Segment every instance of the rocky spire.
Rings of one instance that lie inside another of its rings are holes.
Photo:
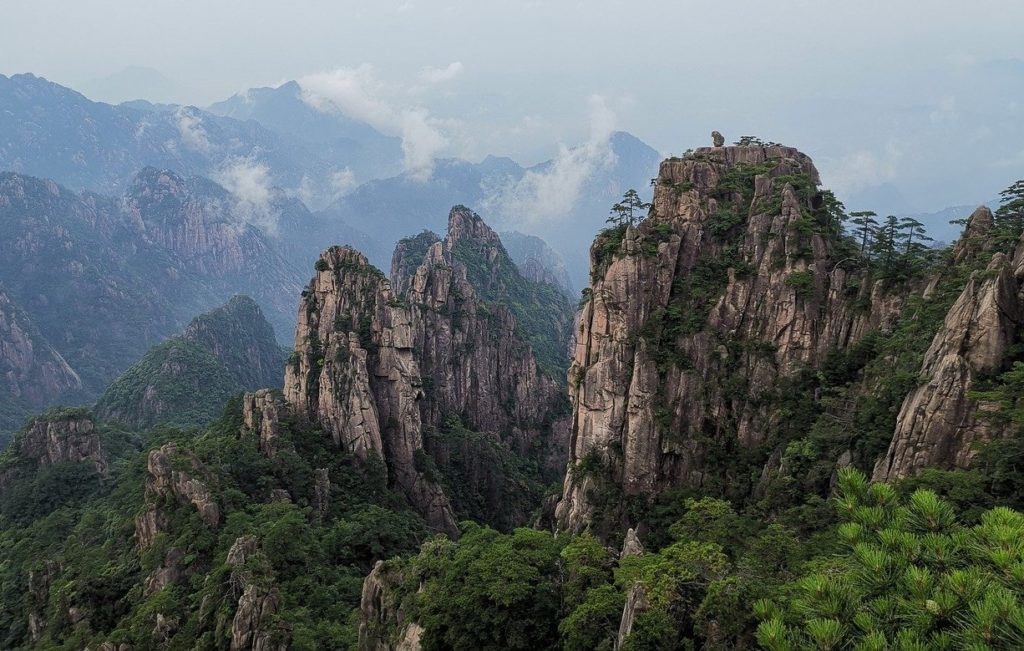
[[[324,252],[316,264],[317,273],[302,297],[295,342],[295,353],[286,370],[284,396],[291,408],[327,429],[336,443],[365,460],[373,456],[385,462],[391,483],[397,486],[421,512],[431,526],[454,535],[458,531],[448,501],[440,487],[417,470],[413,456],[424,447],[419,402],[423,396],[419,369],[413,354],[413,337],[410,310],[392,293],[390,282],[359,253],[348,247],[334,247]]]
[[[569,375],[573,415],[569,467],[556,517],[562,529],[581,530],[591,523],[595,508],[589,496],[602,490],[618,490],[627,495],[650,495],[675,486],[699,487],[719,469],[704,460],[712,449],[750,448],[762,444],[779,413],[766,407],[764,399],[781,379],[821,363],[829,352],[858,340],[869,330],[883,327],[892,314],[878,286],[848,271],[833,255],[817,191],[818,173],[810,159],[794,148],[772,145],[706,147],[662,163],[656,183],[651,216],[635,227],[605,231],[591,247],[592,299],[582,308]]]

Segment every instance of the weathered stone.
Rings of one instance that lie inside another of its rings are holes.
[[[712,132],[713,147],[720,147],[724,146],[725,140],[723,135],[716,130]]]
[[[394,591],[403,581],[403,573],[379,560],[369,575],[364,579],[360,604],[360,619],[358,643],[358,651],[419,651],[423,629],[416,621],[407,621],[405,614],[396,600]]]
[[[620,559],[630,556],[638,556],[644,554],[644,548],[634,528],[629,528],[626,533],[622,548],[620,554]]]
[[[620,622],[620,625],[614,647],[616,650],[621,648],[628,637],[632,632],[637,618],[649,608],[649,602],[647,601],[645,588],[641,583],[637,582],[632,587],[628,593]]]
[[[23,432],[19,433],[12,444],[12,449],[16,458],[34,468],[42,468],[61,463],[89,463],[98,475],[107,473],[107,462],[103,452],[99,434],[92,417],[88,413],[77,409],[46,416],[41,416],[34,419]],[[6,470],[0,467],[0,489],[23,474],[19,468],[13,467]]]
[[[915,474],[926,467],[967,467],[974,453],[973,443],[989,440],[998,434],[979,411],[980,404],[968,395],[978,377],[998,371],[1009,348],[1013,345],[1024,322],[1024,307],[1019,296],[1020,288],[1005,254],[997,253],[983,273],[975,273],[947,315],[924,358],[920,375],[926,380],[905,399],[898,415],[895,433],[886,455],[876,463],[873,478],[878,481],[890,481]]]
[[[147,468],[149,475],[146,484],[146,495],[147,509],[136,518],[136,540],[141,548],[147,548],[159,532],[163,531],[166,525],[166,517],[159,505],[164,498],[172,497],[182,505],[190,504],[196,509],[205,525],[211,528],[217,528],[220,518],[220,510],[207,483],[208,479],[205,467],[193,453],[180,450],[176,443],[168,443],[158,449],[152,450],[149,455]],[[190,471],[175,469],[173,459],[178,459],[189,467]]]
[[[822,235],[797,229],[815,200],[779,176],[803,176],[809,185],[821,182],[810,158],[790,147],[750,145],[703,148],[661,164],[650,217],[626,229],[617,250],[600,240],[591,248],[592,296],[580,313],[569,374],[569,390],[573,408],[570,444],[570,467],[588,458],[601,462],[592,473],[567,473],[557,517],[561,528],[579,532],[588,526],[593,511],[588,495],[602,483],[614,483],[628,495],[651,495],[674,486],[700,487],[715,469],[704,465],[710,439],[750,448],[762,444],[779,415],[768,410],[764,399],[781,379],[820,365],[831,351],[851,345],[871,330],[888,330],[898,315],[903,298],[887,296],[880,285],[841,264]],[[760,166],[747,192],[719,190],[719,184],[754,165]],[[725,235],[718,230],[724,214],[737,221]],[[712,292],[706,303],[697,302],[705,292]]]

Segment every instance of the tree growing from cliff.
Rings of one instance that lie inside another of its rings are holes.
[[[642,218],[643,211],[649,210],[652,204],[642,200],[635,189],[629,189],[625,193],[620,201],[614,204],[611,209],[607,222],[615,226],[633,225]]]

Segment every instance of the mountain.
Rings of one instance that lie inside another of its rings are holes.
[[[3,379],[4,395],[9,397],[0,404],[0,447],[6,446],[6,434],[13,431],[23,423],[29,415],[40,410],[52,402],[54,396],[73,396],[82,390],[82,380],[57,351],[48,343],[35,326],[29,316],[10,299],[0,286],[0,375]]]
[[[576,295],[564,261],[560,255],[555,251],[541,238],[513,231],[501,233],[501,239],[510,257],[514,260],[522,275],[535,282],[556,285],[569,299],[574,299]]]
[[[142,430],[157,423],[166,423],[179,426],[204,426],[221,414],[228,399],[244,391],[281,386],[281,371],[287,356],[277,344],[273,330],[254,301],[246,296],[236,296],[223,306],[194,319],[182,333],[157,345],[110,384],[93,409],[98,418]]]
[[[0,125],[0,169],[23,174],[51,178],[70,188],[110,194],[122,193],[137,171],[146,167],[174,169],[184,174],[218,178],[243,173],[254,174],[254,170],[267,177],[265,184],[285,188],[312,201],[325,203],[337,193],[338,176],[348,168],[365,178],[360,165],[387,167],[395,143],[368,130],[365,142],[342,138],[305,140],[277,132],[252,119],[238,120],[188,106],[158,105],[140,100],[116,106],[90,100],[75,91],[30,74],[0,76],[0,111],[6,117]]]
[[[898,221],[866,239],[844,229],[841,205],[823,188],[813,161],[794,147],[750,141],[743,145],[700,148],[661,162],[650,214],[614,219],[595,238],[579,315],[556,287],[523,274],[499,235],[468,207],[451,208],[443,236],[428,230],[398,241],[387,276],[351,246],[323,250],[299,301],[294,350],[285,366],[284,392],[261,389],[227,401],[222,415],[199,433],[161,426],[137,433],[81,409],[55,410],[30,420],[0,458],[0,583],[0,645],[5,648],[464,649],[837,648],[848,641],[869,648],[1018,647],[1014,616],[1024,597],[1013,570],[1024,562],[1024,416],[1022,411],[1024,310],[1024,205],[995,216],[984,206],[973,211],[955,245],[932,249]],[[225,373],[264,377],[270,366],[240,354],[271,340],[248,301],[237,299],[182,334]],[[28,302],[6,286],[4,335],[54,368],[57,345]],[[116,232],[111,215],[166,215],[148,223],[177,252],[178,210],[150,210],[139,196],[122,213],[84,212],[101,232]],[[165,180],[146,195],[158,206],[192,205],[172,188],[198,193],[203,183]],[[202,385],[188,391],[197,406],[216,391],[218,372],[209,367]],[[233,257],[196,252],[211,273]],[[60,187],[37,181],[60,208]],[[53,260],[76,245],[45,249]]]
[[[318,273],[304,294],[295,341],[295,353],[286,370],[284,395],[289,408],[330,432],[337,444],[364,459],[378,456],[385,461],[390,482],[409,499],[433,528],[455,533],[455,515],[469,513],[506,527],[526,517],[528,499],[518,491],[538,492],[541,479],[564,464],[564,406],[558,386],[571,318],[567,303],[554,286],[534,283],[520,276],[496,233],[467,208],[452,208],[445,240],[429,232],[400,242],[394,254],[391,281],[351,248],[329,248],[317,263]],[[518,468],[512,453],[530,461],[533,471]],[[494,460],[493,470],[481,464]]]
[[[426,181],[409,173],[365,183],[321,212],[372,233],[378,240],[395,242],[406,234],[423,228],[442,230],[445,224],[439,216],[452,204],[476,206],[486,210],[501,229],[518,231],[542,238],[564,258],[573,286],[584,286],[587,282],[587,250],[594,233],[604,225],[610,208],[630,187],[645,192],[656,170],[659,157],[657,152],[629,134],[617,132],[610,137],[599,159],[574,189],[564,188],[563,176],[571,176],[575,163],[570,150],[565,161],[549,161],[526,169],[507,158],[489,157],[477,164],[451,158],[436,161],[431,177]],[[574,193],[566,207],[550,214],[539,188]],[[371,256],[372,263],[384,265],[385,260]]]
[[[402,152],[401,139],[384,135],[369,125],[337,113],[329,113],[317,109],[303,98],[303,90],[297,82],[290,81],[275,88],[267,87],[251,89],[209,106],[206,110],[212,114],[243,121],[252,120],[281,135],[330,152],[324,155],[338,165],[351,169],[358,181],[391,176],[401,172]]]
[[[35,410],[60,401],[80,402],[97,397],[111,380],[143,356],[149,347],[180,329],[196,314],[221,304],[236,293],[246,292],[257,300],[278,332],[289,332],[295,323],[291,296],[298,292],[305,275],[285,259],[277,240],[245,221],[253,217],[222,188],[202,178],[185,178],[169,171],[149,168],[136,175],[120,198],[73,192],[51,182],[11,173],[0,173],[0,280],[3,284],[2,355],[11,389],[2,400],[8,428],[29,408]]]

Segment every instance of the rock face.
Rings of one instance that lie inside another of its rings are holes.
[[[16,438],[12,445],[13,461],[0,469],[0,489],[26,472],[62,463],[87,463],[99,474],[107,473],[107,462],[102,449],[99,432],[90,414],[82,409],[66,409],[35,418]]]
[[[521,335],[523,327],[512,310],[505,306],[514,302],[515,284],[525,280],[516,272],[497,235],[474,212],[458,206],[450,212],[447,238],[431,243],[410,275],[402,272],[411,268],[410,253],[398,248],[392,266],[393,284],[408,288],[403,298],[410,308],[414,347],[417,351],[420,371],[429,386],[429,399],[421,402],[423,422],[438,428],[446,416],[456,415],[472,430],[499,433],[522,455],[535,444],[547,436],[552,415],[557,413],[561,390],[556,381],[541,369],[531,343],[546,337],[559,347],[565,346],[570,317],[565,304],[553,327],[535,326],[540,330]],[[533,283],[523,285],[522,297],[537,289]],[[558,465],[564,464],[564,456],[559,455]]]
[[[271,390],[262,389],[253,393],[247,393],[243,395],[242,403],[243,411],[243,430],[255,434],[259,439],[260,450],[269,458],[273,459],[278,452],[280,431],[280,417],[284,406]]]
[[[985,271],[974,273],[946,317],[925,355],[921,371],[924,382],[905,399],[900,410],[893,439],[886,454],[875,466],[873,478],[878,481],[890,481],[915,474],[926,467],[967,467],[973,455],[972,444],[989,440],[1001,434],[983,415],[984,406],[968,396],[979,377],[997,372],[1024,325],[1024,246],[1018,245],[1016,258],[1012,260],[1002,253],[995,253]],[[980,208],[969,220],[964,236],[954,250],[954,260],[961,262],[984,248],[994,220],[987,208]]]
[[[534,282],[552,284],[558,287],[568,298],[572,299],[578,296],[578,291],[574,291],[569,273],[562,256],[555,251],[541,238],[517,232],[501,232],[501,240],[509,254],[524,277]]]
[[[166,528],[166,515],[162,512],[161,505],[165,499],[172,499],[183,505],[192,504],[207,527],[216,528],[220,520],[220,509],[213,497],[214,493],[208,484],[207,472],[201,462],[191,453],[180,450],[176,443],[170,443],[150,452],[147,466],[148,476],[145,489],[147,510],[136,518],[136,538],[139,545],[143,549],[151,545],[157,534]],[[185,465],[189,470],[179,469]]]
[[[0,283],[0,388],[15,400],[31,409],[38,409],[50,404],[54,397],[78,391],[82,388],[81,379],[58,352],[45,340],[32,323],[27,313],[20,309],[4,291]]]
[[[268,576],[269,570],[255,537],[249,535],[238,538],[229,550],[226,562],[232,569],[230,581],[232,585],[242,591],[231,626],[230,651],[286,651],[290,645],[290,632],[286,623],[277,621],[276,615],[282,606],[282,597]]]
[[[621,648],[632,631],[638,617],[650,607],[646,597],[646,591],[642,583],[638,582],[632,586],[627,597],[620,623],[618,634],[613,648],[617,650]]]
[[[566,334],[557,334],[569,319],[566,303],[554,287],[533,283],[519,275],[496,234],[470,210],[458,206],[450,214],[448,236],[443,240],[429,232],[399,243],[392,263],[393,279],[388,280],[354,249],[336,246],[323,254],[301,304],[293,358],[286,371],[284,398],[292,411],[314,421],[330,433],[336,443],[364,460],[376,455],[386,463],[390,483],[399,487],[434,527],[454,534],[454,518],[447,496],[422,470],[423,454],[444,456],[443,444],[428,441],[425,432],[438,430],[453,416],[473,431],[493,433],[509,450],[550,459],[554,468],[564,467],[566,423],[559,384],[543,370],[531,344],[563,346]],[[552,297],[563,307],[542,314],[523,325],[507,304],[536,307]]]
[[[421,648],[420,639],[424,629],[416,622],[408,620],[400,605],[396,603],[395,588],[403,583],[403,576],[398,570],[389,567],[382,561],[378,561],[363,583],[360,605],[358,649],[362,651],[417,651]]]
[[[832,254],[826,216],[817,190],[818,174],[809,158],[795,149],[781,146],[730,146],[706,148],[661,163],[650,217],[637,226],[624,226],[601,235],[591,249],[592,299],[582,308],[569,375],[573,415],[569,471],[557,513],[560,527],[578,532],[590,522],[594,509],[590,494],[601,486],[613,486],[627,495],[653,494],[672,486],[701,487],[709,468],[704,461],[711,449],[751,448],[762,443],[776,416],[761,403],[781,379],[821,363],[829,352],[857,341],[870,330],[887,328],[898,311],[877,284],[846,270]],[[598,468],[591,472],[572,471],[577,464]]]
[[[374,455],[386,463],[390,481],[401,489],[432,526],[451,533],[457,532],[453,515],[441,488],[417,470],[413,455],[423,447],[419,401],[422,397],[422,383],[412,349],[413,344],[410,312],[393,295],[389,281],[360,254],[351,248],[335,247],[324,252],[317,264],[318,273],[303,296],[296,333],[294,361],[286,368],[284,397],[292,409],[326,428],[338,444],[364,460]]]

